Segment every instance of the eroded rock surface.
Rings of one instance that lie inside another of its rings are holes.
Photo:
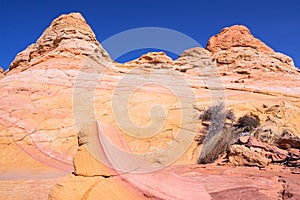
[[[226,107],[233,109],[238,117],[250,113],[258,115],[261,121],[263,130],[272,129],[273,133],[280,134],[285,131],[296,137],[300,137],[300,81],[299,72],[290,57],[275,52],[265,44],[254,37],[246,27],[242,26],[229,27],[210,39],[206,49],[198,47],[184,51],[176,61],[161,52],[149,53],[135,60],[122,64],[113,62],[107,53],[96,39],[95,34],[79,13],[66,14],[55,19],[38,40],[16,56],[5,76],[0,77],[0,181],[3,197],[7,199],[22,199],[23,195],[17,195],[19,189],[23,184],[29,198],[34,199],[36,190],[32,185],[40,184],[44,192],[39,199],[46,199],[51,188],[49,199],[67,198],[72,199],[127,199],[225,199],[248,198],[253,195],[257,199],[274,199],[299,195],[295,189],[299,182],[299,176],[282,169],[261,171],[256,168],[221,166],[211,165],[207,166],[195,165],[201,148],[195,140],[183,155],[170,167],[157,172],[143,175],[121,174],[108,168],[94,158],[84,147],[88,141],[79,137],[89,132],[88,124],[91,118],[105,124],[115,132],[125,136],[110,138],[116,142],[126,143],[127,151],[137,153],[155,152],[165,148],[175,139],[178,132],[184,129],[187,134],[194,133],[185,127],[203,128],[197,120],[199,116],[198,108],[211,105],[211,92],[215,90],[216,98],[221,98],[221,92],[226,93]],[[161,130],[154,137],[138,138],[125,134],[119,126],[127,114],[135,124],[141,127],[146,126],[153,120],[157,123],[165,122]],[[279,158],[269,158],[253,157],[253,152],[262,147],[232,146],[235,153],[232,161],[238,165],[244,165],[246,160],[250,166],[266,167],[270,160]],[[297,156],[299,152],[295,144],[282,140],[281,145],[287,147],[289,153]],[[166,115],[148,115],[150,109],[157,104],[163,107]],[[142,79],[149,80],[161,80],[160,84],[147,84],[137,89]],[[133,95],[124,110],[124,90]],[[87,112],[90,99],[94,99],[92,112]],[[221,77],[222,87],[215,84],[216,77]],[[216,65],[220,73],[209,71]],[[185,99],[186,105],[180,105],[179,99]],[[16,179],[23,176],[22,181],[8,182]],[[207,82],[208,78],[213,79],[209,86]],[[185,112],[185,118],[181,118],[181,112]],[[152,163],[158,163],[162,160],[156,159]],[[178,91],[179,95],[174,95],[173,91]],[[189,85],[184,87],[182,80]],[[170,90],[171,85],[176,90]],[[13,193],[7,194],[8,189]],[[38,176],[38,180],[32,178]],[[53,187],[54,182],[58,183]]]
[[[3,74],[4,72],[3,68],[0,67],[0,79],[5,75]]]

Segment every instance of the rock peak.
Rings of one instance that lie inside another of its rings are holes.
[[[285,73],[292,74],[298,73],[296,68],[291,58],[281,53],[276,52],[261,41],[253,36],[250,30],[246,27],[242,25],[235,25],[230,27],[224,28],[220,33],[216,35],[211,37],[208,42],[206,49],[212,53],[213,60],[216,60],[217,65],[219,69],[225,74],[231,73],[236,74],[242,73],[260,77],[262,72],[271,72],[277,74],[287,74]]]
[[[124,63],[124,65],[123,66],[131,68],[152,69],[166,69],[171,67],[174,63],[174,61],[164,52],[149,52],[145,54],[134,60]]]
[[[77,12],[72,12],[74,13],[64,14],[60,15],[56,20],[53,21],[59,20],[63,18],[66,19],[71,18],[75,18],[81,20],[85,22],[85,20],[81,13]]]
[[[222,50],[226,50],[230,48],[231,47],[250,47],[260,52],[267,53],[273,53],[274,51],[264,43],[258,39],[254,37],[250,31],[246,26],[240,25],[235,25],[233,26],[224,28],[220,33],[210,38],[207,44],[207,49],[213,53]]]
[[[86,22],[83,16],[79,13],[72,13],[68,14],[64,14],[55,19],[46,30],[42,36],[43,36],[50,32],[55,32],[58,34],[61,32],[65,32],[69,29],[75,30],[78,31],[84,31],[88,33],[92,36],[95,36],[91,28]],[[69,34],[71,34],[71,32],[66,32]],[[41,36],[41,38],[39,40],[43,38]]]
[[[223,28],[221,31],[221,33],[223,32],[230,31],[234,31],[232,30],[239,31],[240,31],[242,35],[243,34],[250,34],[248,35],[252,34],[248,27],[247,27],[243,25],[234,25],[232,26]]]
[[[171,63],[174,61],[168,56],[167,56],[165,52],[148,52],[137,59],[130,62],[143,63],[150,63],[154,64],[163,63]]]
[[[11,70],[18,67],[25,69],[36,63],[39,59],[47,57],[64,56],[86,55],[86,56],[90,55],[94,52],[98,52],[99,57],[109,60],[109,56],[97,40],[95,35],[91,28],[80,13],[72,13],[68,14],[64,14],[55,19],[39,38],[36,43],[31,45],[26,49],[18,54],[15,59],[11,64],[9,68]]]

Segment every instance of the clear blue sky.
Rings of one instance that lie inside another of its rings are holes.
[[[115,34],[128,29],[147,26],[163,27],[173,29],[186,34],[196,40],[204,47],[205,47],[209,37],[217,33],[224,27],[236,24],[243,24],[250,28],[253,34],[275,50],[291,56],[294,60],[296,66],[300,67],[300,1],[296,0],[289,0],[283,1],[275,0],[269,1],[257,0],[245,1],[237,0],[217,1],[185,0],[179,1],[149,0],[145,1],[141,0],[120,1],[114,0],[100,1],[84,0],[40,0],[36,1],[30,0],[15,1],[11,0],[1,0],[0,5],[1,28],[0,37],[0,66],[6,69],[17,53],[26,48],[29,44],[34,43],[42,33],[44,29],[48,27],[52,20],[61,14],[75,11],[81,12],[96,34],[100,42]]]

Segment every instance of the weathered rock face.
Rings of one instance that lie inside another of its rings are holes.
[[[0,79],[5,75],[3,74],[4,72],[3,68],[0,67]]]
[[[258,199],[280,199],[289,195],[297,197],[298,193],[296,189],[300,180],[298,175],[286,173],[280,168],[269,168],[264,171],[254,167],[236,167],[209,165],[204,166],[198,165],[178,165],[165,168],[156,172],[141,174],[132,174],[128,173],[115,175],[106,175],[108,169],[103,164],[99,162],[82,146],[75,158],[86,162],[75,163],[78,167],[75,174],[65,176],[58,184],[54,186],[49,195],[49,199],[58,199],[65,198],[66,193],[72,191],[69,197],[70,199],[95,198],[112,199],[110,198],[123,199],[187,199],[236,199],[244,197]],[[116,194],[109,193],[108,191],[117,191]],[[112,170],[109,174],[115,174]]]
[[[293,60],[289,57],[280,53],[274,52],[272,49],[262,42],[254,37],[246,27],[242,26],[234,26],[223,29],[220,34],[214,36],[208,41],[207,48],[209,50],[213,53],[213,58],[216,62],[219,69],[222,74],[226,74],[233,83],[247,85],[248,83],[252,85],[260,85],[265,88],[267,84],[253,84],[252,80],[263,80],[268,81],[272,79],[278,79],[280,73],[282,75],[281,82],[284,82],[290,74],[299,74],[299,70],[294,66]]]
[[[68,15],[63,15],[58,18],[52,22],[49,28],[45,30],[45,31],[35,44],[30,45],[28,48],[18,54],[15,59],[11,64],[9,68],[11,70],[18,67],[18,71],[22,71],[39,63],[50,59],[54,57],[69,57],[77,55],[89,55],[93,53],[93,51],[98,52],[97,56],[102,57],[99,59],[109,59],[109,56],[96,39],[95,35],[88,24],[85,21],[81,14],[77,13],[75,13]]]
[[[109,138],[125,144],[128,151],[136,153],[156,152],[165,148],[173,141],[184,142],[176,139],[178,132],[184,129],[186,134],[192,132],[184,126],[201,127],[197,120],[185,120],[199,117],[198,107],[206,107],[211,104],[211,91],[223,91],[218,87],[209,88],[204,79],[208,77],[217,78],[216,73],[212,74],[206,69],[215,63],[219,69],[226,97],[226,106],[234,110],[238,117],[249,112],[259,116],[264,130],[271,129],[277,134],[281,134],[284,130],[295,136],[300,136],[300,81],[299,72],[295,67],[291,58],[276,52],[254,37],[246,27],[234,26],[226,29],[209,40],[207,49],[199,48],[187,49],[175,62],[162,52],[149,53],[133,61],[123,64],[112,62],[109,56],[96,39],[95,35],[79,13],[61,16],[52,22],[37,42],[18,54],[10,66],[10,71],[0,81],[0,179],[16,179],[21,176],[28,181],[9,184],[5,180],[0,182],[6,190],[13,190],[20,184],[32,184],[32,177],[37,176],[44,180],[51,180],[42,183],[46,194],[52,188],[49,199],[63,199],[70,190],[75,191],[67,198],[74,199],[101,197],[104,199],[122,198],[133,199],[212,199],[247,198],[254,194],[260,199],[277,199],[283,193],[284,187],[278,182],[279,176],[290,178],[290,174],[281,174],[280,170],[265,174],[257,170],[240,168],[235,170],[226,165],[219,168],[213,165],[205,169],[200,166],[188,165],[196,163],[200,147],[194,141],[187,150],[174,164],[185,164],[181,167],[175,166],[153,173],[138,176],[129,174],[122,176],[117,172],[108,168],[93,157],[86,147],[87,140],[79,137],[90,132],[85,125],[92,119],[104,123],[109,127],[108,138],[114,131],[125,136]],[[252,150],[259,147],[248,147],[235,145],[232,150],[232,164],[241,165],[260,166],[266,166],[269,162],[267,156],[254,159]],[[128,128],[125,119],[127,115],[138,127],[145,127],[152,121],[164,125],[154,137],[140,138],[124,134],[124,127],[120,128],[120,124]],[[162,105],[166,114],[148,115],[149,110],[156,105]],[[161,80],[160,84],[146,84],[137,89],[142,79],[151,80],[151,74],[155,74],[155,80]],[[73,172],[59,182],[53,187],[54,182],[64,174]],[[89,103],[93,99],[93,112],[87,112]],[[28,186],[26,193],[34,196],[35,191]],[[288,192],[295,194],[294,187],[286,185]],[[161,164],[163,159],[154,159],[153,164]],[[180,105],[180,98],[191,104]],[[183,87],[181,78],[188,83],[188,87]],[[192,90],[196,101],[189,95],[188,90]],[[132,93],[129,99],[124,98],[124,91],[128,91],[125,96]],[[299,153],[297,149],[288,151],[294,154]],[[18,199],[24,196],[11,195]],[[173,91],[179,91],[179,95],[174,95]],[[40,195],[43,200],[48,195]],[[107,63],[113,64],[108,69]],[[186,117],[181,117],[183,111]],[[293,185],[300,183],[296,181]],[[5,192],[0,189],[1,194]]]
[[[174,61],[163,52],[150,52],[133,61],[125,63],[127,64],[125,65],[132,65],[136,67],[148,68],[161,69],[166,68],[170,68],[173,62]]]
[[[240,25],[236,25],[231,27],[223,29],[220,34],[214,36],[209,40],[206,48],[210,51],[214,53],[218,52],[222,50],[227,50],[233,47],[249,47],[263,53],[273,53],[274,51],[269,47],[258,39],[253,36],[248,28],[244,26]]]

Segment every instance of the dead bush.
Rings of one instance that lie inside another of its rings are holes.
[[[222,104],[211,106],[200,115],[200,119],[203,121],[207,121],[210,123],[208,127],[206,127],[204,131],[202,129],[202,132],[206,131],[206,135],[203,141],[203,146],[199,156],[198,163],[204,164],[206,163],[210,163],[217,159],[220,155],[226,151],[232,143],[235,135],[231,133],[234,131],[234,127],[232,125],[235,119],[234,114],[232,110],[226,111],[223,102]],[[232,123],[226,123],[226,119],[229,119]]]
[[[260,126],[260,121],[257,115],[245,115],[239,118],[237,123],[235,125],[237,128],[244,129],[244,131],[249,132],[253,131],[253,130],[259,126]]]

